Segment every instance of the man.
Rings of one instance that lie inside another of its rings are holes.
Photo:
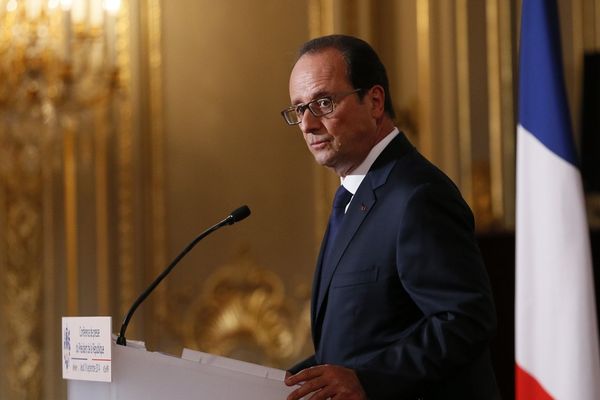
[[[314,278],[311,317],[315,354],[289,370],[286,385],[300,385],[287,398],[293,400],[303,397],[314,399],[494,399],[498,393],[487,345],[495,329],[495,311],[489,282],[474,236],[474,221],[470,210],[449,178],[421,156],[393,124],[394,116],[385,69],[373,49],[364,41],[349,36],[333,35],[312,40],[305,44],[291,73],[289,87],[292,106],[282,111],[286,123],[299,125],[309,149],[318,163],[334,170],[341,178],[342,186],[336,195],[343,203],[335,205],[320,253]]]

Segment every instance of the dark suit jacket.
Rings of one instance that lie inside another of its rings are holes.
[[[373,165],[352,199],[332,249],[330,275],[323,277],[323,286],[319,288],[323,247],[319,257],[313,290],[311,317],[315,354],[289,370],[294,373],[306,367],[319,364],[336,364],[354,369],[370,399],[491,399],[499,396],[489,356],[488,343],[495,330],[496,318],[490,285],[474,235],[474,221],[470,210],[449,178],[417,152],[401,132],[386,148]]]

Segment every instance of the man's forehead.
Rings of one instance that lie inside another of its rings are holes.
[[[300,70],[304,72],[308,71],[329,73],[338,72],[346,73],[346,64],[343,55],[337,50],[332,48],[330,49],[326,49],[315,52],[306,53],[299,58],[294,66],[292,72]]]
[[[301,102],[306,100],[306,97],[313,97],[317,95],[326,93],[331,90],[340,89],[336,86],[346,86],[347,83],[346,66],[344,59],[340,52],[334,49],[329,49],[317,52],[305,54],[298,59],[291,73],[289,86],[290,96],[293,102]]]

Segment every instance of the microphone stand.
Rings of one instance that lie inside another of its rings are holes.
[[[204,231],[199,235],[180,252],[168,266],[150,285],[147,289],[142,292],[132,305],[123,321],[116,343],[119,345],[126,346],[126,342],[125,333],[131,318],[138,307],[158,285],[171,271],[177,264],[198,242],[211,233],[226,225],[231,225],[247,217],[250,213],[250,209],[246,206],[242,206],[231,213],[228,217]]]

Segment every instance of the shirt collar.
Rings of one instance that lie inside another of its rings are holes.
[[[375,161],[391,141],[399,134],[399,129],[396,127],[372,148],[367,156],[360,165],[349,174],[344,177],[340,178],[342,185],[350,192],[354,195],[368,172]]]

